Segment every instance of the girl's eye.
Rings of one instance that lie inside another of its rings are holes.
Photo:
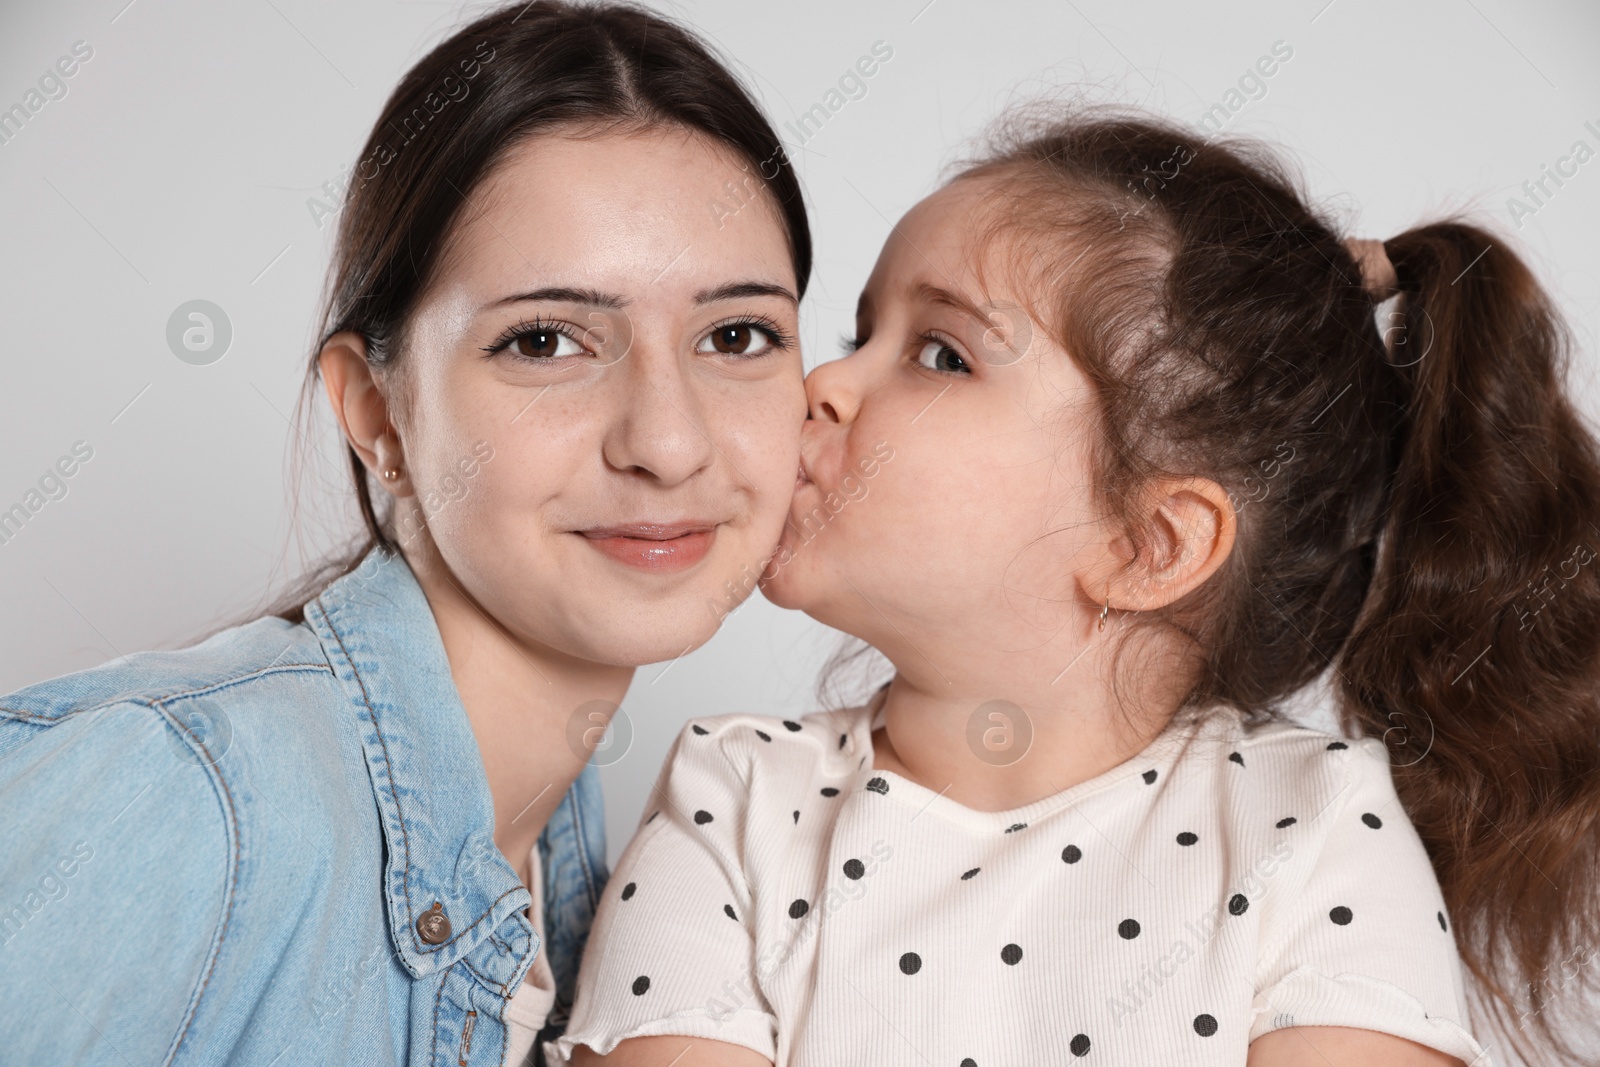
[[[538,327],[518,333],[507,347],[516,354],[529,359],[544,360],[580,354],[584,349],[566,333],[550,327]]]
[[[775,346],[772,332],[766,328],[750,322],[735,322],[717,326],[701,342],[696,351],[706,354],[715,353],[742,356],[757,356],[765,354]]]
[[[971,373],[968,363],[954,348],[942,341],[935,339],[928,339],[917,353],[917,362],[922,366],[930,369],[947,373],[966,374]]]

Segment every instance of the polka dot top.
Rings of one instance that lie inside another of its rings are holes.
[[[1436,877],[1393,788],[1385,747],[1376,739],[1348,741],[1289,723],[1247,729],[1233,711],[1176,719],[1137,757],[1063,792],[1009,812],[977,812],[893,773],[874,769],[871,732],[882,716],[874,705],[783,720],[737,714],[693,721],[676,740],[644,818],[608,884],[581,967],[575,1009],[564,1037],[545,1046],[552,1063],[566,1063],[577,1043],[606,1054],[627,1037],[676,1034],[746,1045],[782,1067],[837,1067],[838,1063],[950,1067],[1073,1062],[1241,1065],[1251,1040],[1279,1027],[1331,1025],[1366,1028],[1408,1038],[1480,1067],[1493,1063],[1466,1027],[1463,972]]]

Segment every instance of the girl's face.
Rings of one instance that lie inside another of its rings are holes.
[[[400,540],[442,560],[450,577],[480,608],[517,637],[594,662],[631,666],[673,657],[703,642],[750,588],[779,536],[795,481],[805,400],[797,332],[797,285],[784,224],[752,167],[704,137],[674,129],[640,133],[536,137],[514,151],[471,198],[412,321],[404,358],[384,388],[401,442],[405,472],[397,507]]]
[[[958,181],[915,206],[890,235],[859,301],[854,353],[817,367],[806,381],[811,416],[802,436],[803,483],[797,489],[781,547],[764,576],[767,596],[877,645],[903,674],[922,675],[938,690],[963,671],[993,672],[1002,657],[1073,642],[1072,612],[1086,608],[1082,590],[1089,568],[1103,562],[1109,538],[1092,500],[1089,442],[1094,421],[1089,384],[1070,358],[1016,308],[1024,302],[1007,289],[1005,271],[992,260],[985,291],[973,268],[987,252],[982,237],[984,181]]]

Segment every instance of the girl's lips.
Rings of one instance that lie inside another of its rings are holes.
[[[665,524],[647,523],[627,524],[576,531],[592,546],[612,559],[640,570],[663,572],[687,569],[704,558],[715,538],[716,524],[699,522]]]

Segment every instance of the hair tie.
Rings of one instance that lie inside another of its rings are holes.
[[[1345,241],[1345,246],[1358,266],[1364,290],[1376,301],[1380,302],[1395,294],[1399,289],[1396,269],[1390,260],[1383,241],[1372,239],[1352,239]]]

